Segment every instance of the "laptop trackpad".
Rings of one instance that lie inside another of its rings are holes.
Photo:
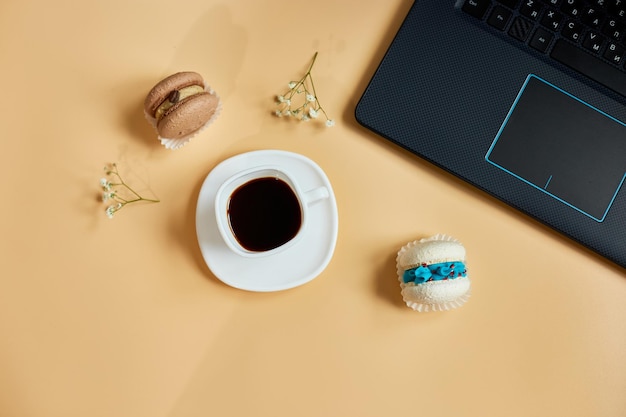
[[[531,74],[526,81],[486,156],[487,161],[577,210],[598,221],[603,221],[626,176],[626,125],[586,103]]]

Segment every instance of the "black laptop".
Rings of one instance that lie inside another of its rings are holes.
[[[626,268],[626,71],[626,0],[416,0],[356,107],[356,119],[363,125],[385,138],[448,171]]]

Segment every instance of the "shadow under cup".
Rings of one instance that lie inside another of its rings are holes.
[[[302,193],[296,180],[281,168],[270,166],[249,169],[234,175],[225,181],[217,191],[215,209],[218,227],[224,241],[231,250],[239,255],[249,257],[270,255],[284,250],[296,243],[306,229],[308,208],[316,202],[329,197],[329,190],[323,186]]]

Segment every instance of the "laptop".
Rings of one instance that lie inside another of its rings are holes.
[[[621,266],[626,267],[626,71],[626,0],[416,0],[358,103],[355,112],[357,121],[380,136],[453,174]]]

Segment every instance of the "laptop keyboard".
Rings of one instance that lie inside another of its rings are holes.
[[[549,57],[626,97],[626,0],[466,0],[462,7],[462,11],[523,45]]]

